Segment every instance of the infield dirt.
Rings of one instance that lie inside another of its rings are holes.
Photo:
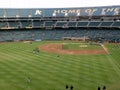
[[[107,54],[109,53],[104,50],[105,49],[95,50],[66,50],[62,49],[62,44],[46,44],[48,45],[44,45],[39,47],[40,49],[45,51],[50,52],[61,54],[77,54],[75,55],[79,54],[83,55],[82,54],[86,55],[84,54],[88,55],[91,54],[89,55],[100,54]]]

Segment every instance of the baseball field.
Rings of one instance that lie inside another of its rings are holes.
[[[42,41],[40,42],[17,42],[1,43],[0,46],[0,90],[66,90],[66,86],[67,84],[70,89],[70,86],[73,86],[73,90],[97,90],[98,86],[102,89],[104,85],[108,90],[120,90],[120,44],[108,43],[106,43],[103,45],[80,42],[55,41]]]

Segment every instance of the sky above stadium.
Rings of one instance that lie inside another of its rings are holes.
[[[64,7],[66,8],[69,7],[67,8],[72,7],[87,7],[102,6],[120,5],[120,0],[0,0],[0,8],[64,8]]]

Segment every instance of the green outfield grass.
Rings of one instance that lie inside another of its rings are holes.
[[[0,44],[0,89],[3,90],[65,90],[65,88],[66,84],[70,86],[70,85],[74,85],[74,90],[97,90],[98,86],[102,87],[105,85],[107,88],[107,90],[120,90],[120,48],[116,47],[115,46],[114,48],[115,44],[105,44],[105,45],[108,49],[110,53],[111,54],[101,55],[59,55],[61,57],[57,57],[59,54],[55,54],[41,51],[41,49],[39,53],[33,53],[33,50],[37,47],[44,44],[51,43],[64,43],[62,42],[58,41],[51,42],[43,41],[41,42],[33,42],[32,44],[28,43],[19,42],[3,44]],[[29,83],[26,77],[30,77],[31,81]]]

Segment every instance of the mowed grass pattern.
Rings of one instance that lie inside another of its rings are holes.
[[[37,47],[44,44],[49,43],[47,42],[33,42],[32,44],[19,42],[14,43],[0,44],[0,89],[3,90],[65,90],[65,88],[66,84],[70,86],[70,85],[74,85],[74,90],[97,90],[98,85],[99,86],[103,87],[105,84],[108,89],[106,90],[120,90],[120,50],[111,48],[115,45],[111,44],[106,45],[111,53],[110,55],[58,55],[61,57],[57,57],[57,54],[50,53],[41,51],[37,54],[35,54],[31,51]],[[29,84],[26,80],[27,76],[31,78],[31,82]],[[53,42],[55,43],[60,43],[58,42]],[[48,42],[51,43],[53,43],[52,42]]]

